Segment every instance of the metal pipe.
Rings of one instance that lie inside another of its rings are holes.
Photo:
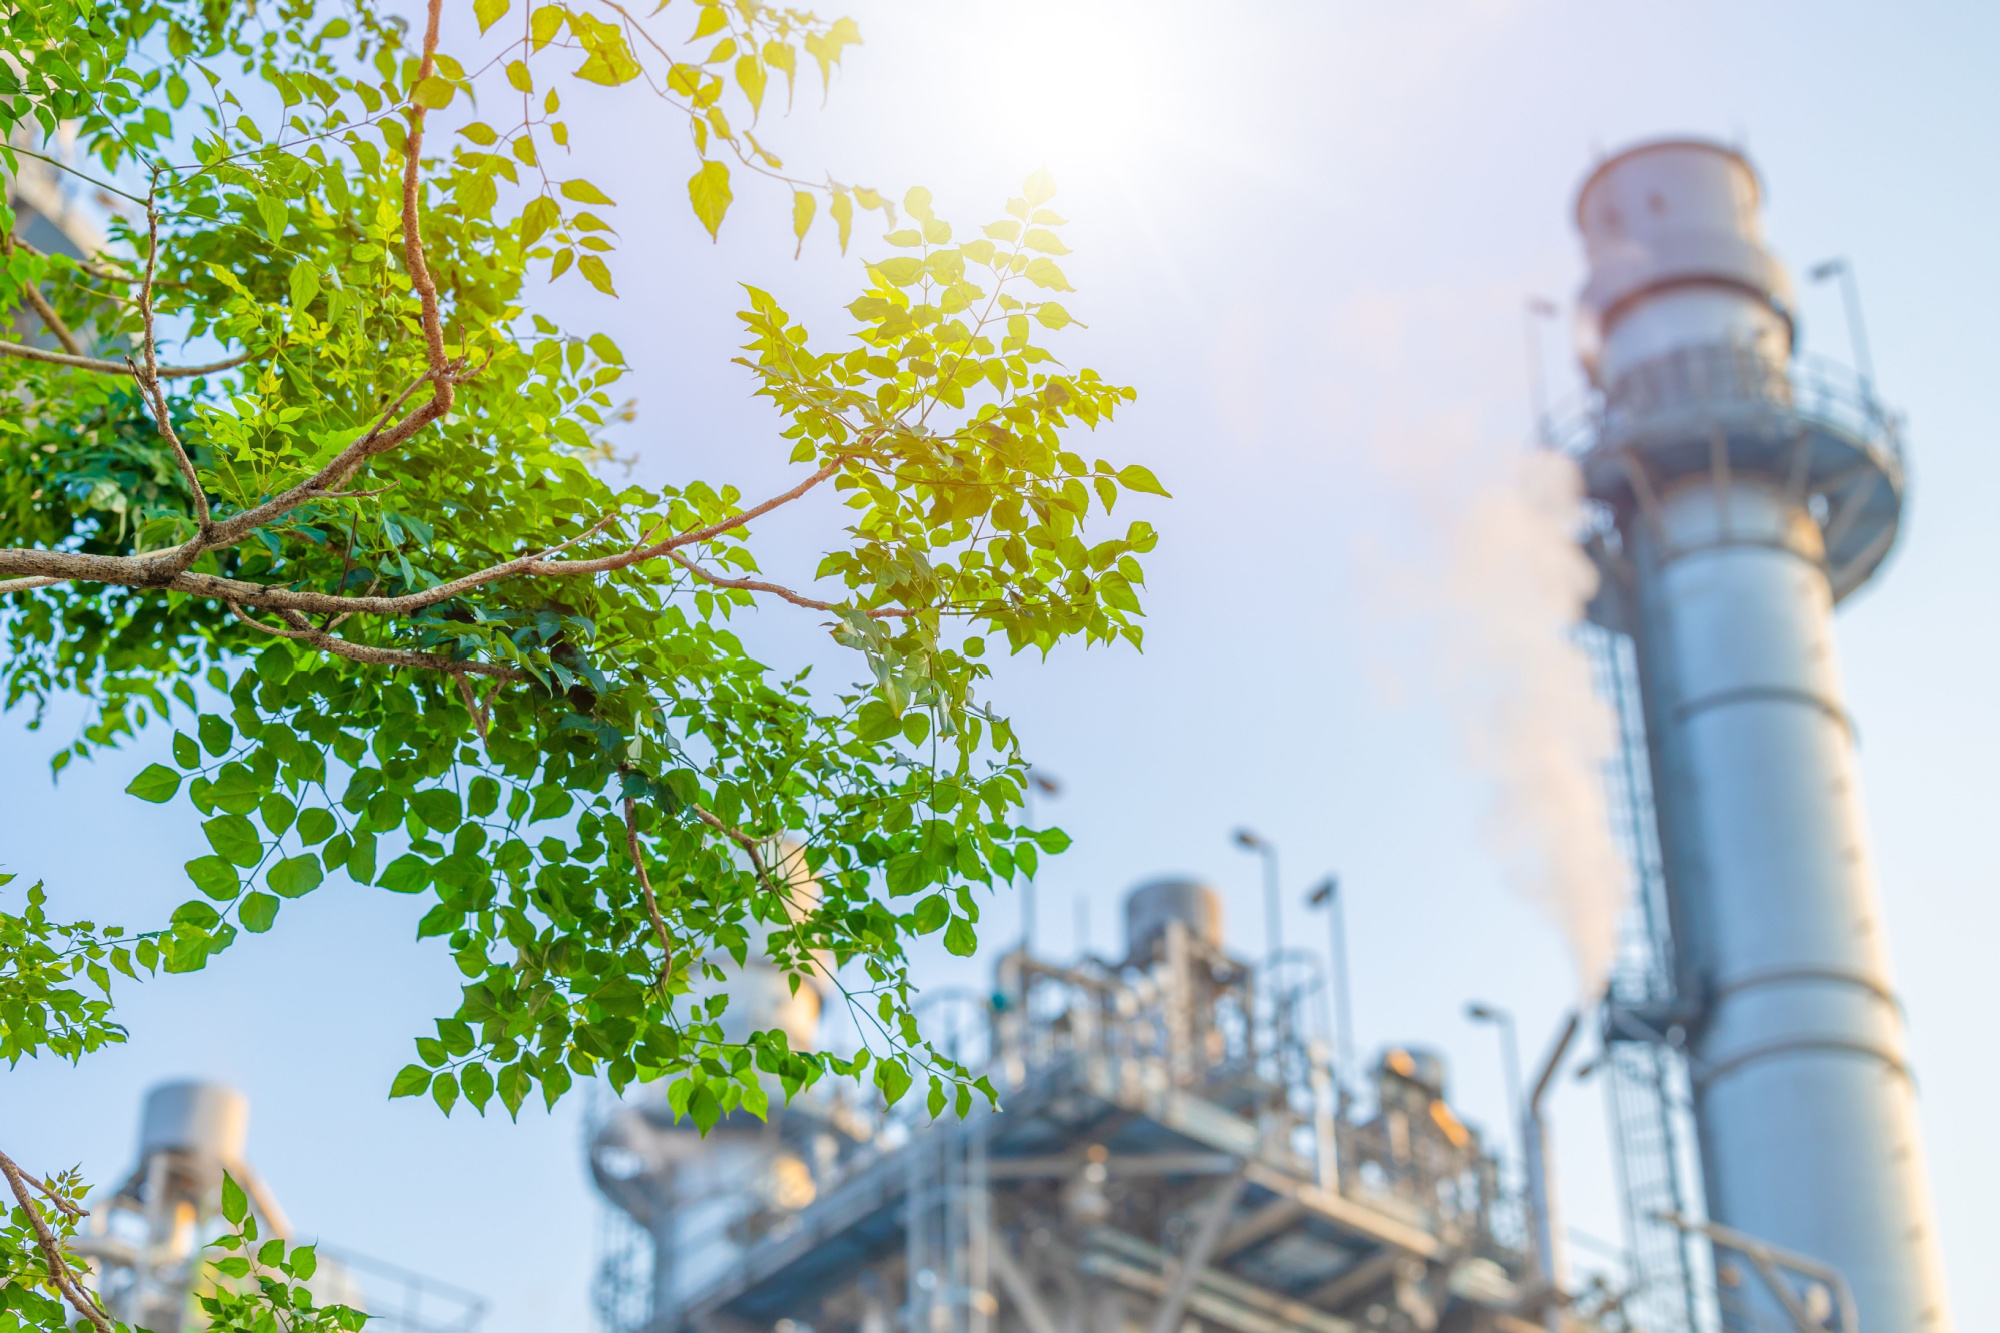
[[[1549,1297],[1544,1320],[1551,1333],[1561,1333],[1563,1325],[1562,1299],[1567,1280],[1552,1168],[1548,1151],[1547,1123],[1541,1105],[1579,1029],[1580,1015],[1572,1010],[1552,1043],[1522,1114],[1521,1128],[1536,1259],[1540,1277]]]

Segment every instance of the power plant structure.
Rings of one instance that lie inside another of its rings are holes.
[[[88,1283],[105,1311],[118,1321],[154,1333],[173,1333],[207,1326],[197,1298],[228,1279],[215,1273],[210,1242],[229,1228],[220,1213],[224,1172],[242,1188],[264,1239],[276,1237],[298,1243],[292,1223],[246,1155],[250,1102],[241,1092],[216,1082],[178,1081],[152,1087],[143,1102],[136,1165],[104,1204],[92,1199],[89,1220],[72,1249],[89,1263]],[[486,1306],[478,1297],[396,1266],[320,1243],[318,1268],[307,1283],[318,1304],[344,1304],[370,1313],[369,1327],[389,1333],[475,1333]]]
[[[760,1122],[736,1112],[703,1139],[660,1100],[608,1102],[590,1116],[586,1157],[607,1209],[595,1298],[606,1333],[1946,1333],[1950,1325],[1908,1065],[1863,829],[1852,721],[1841,698],[1831,610],[1877,571],[1898,533],[1905,479],[1898,423],[1865,377],[1798,356],[1789,278],[1760,240],[1758,176],[1740,152],[1710,142],[1645,143],[1598,163],[1576,203],[1590,271],[1578,304],[1588,408],[1542,434],[1578,460],[1593,511],[1584,542],[1603,575],[1583,636],[1623,726],[1623,751],[1608,778],[1636,892],[1618,967],[1592,1019],[1628,1226],[1624,1282],[1572,1286],[1539,1106],[1578,1025],[1554,1048],[1527,1103],[1519,1180],[1451,1106],[1442,1060],[1419,1049],[1388,1049],[1365,1078],[1342,1077],[1326,1047],[1325,980],[1309,955],[1285,952],[1254,965],[1227,952],[1214,891],[1183,879],[1149,882],[1126,898],[1124,955],[1054,964],[1019,948],[1000,959],[991,993],[939,992],[926,1026],[1001,1091],[1001,1110],[933,1121],[853,1089],[817,1089]],[[731,982],[730,1021],[814,1041],[818,1001],[754,961]]]
[[[932,1027],[959,1039],[959,1059],[992,1075],[1003,1109],[931,1121],[912,1105],[891,1113],[837,1091],[802,1098],[762,1123],[738,1111],[703,1139],[659,1100],[620,1104],[596,1123],[588,1148],[597,1185],[633,1224],[606,1252],[598,1287],[599,1314],[620,1333],[791,1333],[809,1327],[819,1333],[1195,1333],[1360,1333],[1367,1329],[1507,1333],[1621,1328],[1613,1294],[1573,1304],[1547,1280],[1557,1256],[1538,1253],[1518,1199],[1501,1192],[1496,1158],[1450,1108],[1442,1059],[1415,1048],[1385,1052],[1363,1103],[1336,1084],[1324,1032],[1324,982],[1308,954],[1285,954],[1257,969],[1225,952],[1219,896],[1201,883],[1162,879],[1126,898],[1124,956],[1054,965],[1018,949],[1001,960],[993,994],[946,993]],[[745,1029],[785,1019],[768,1009],[786,990],[750,979],[738,989]],[[795,1045],[814,1033],[787,1026]]]
[[[1875,574],[1898,534],[1906,478],[1898,425],[1867,379],[1797,355],[1791,282],[1759,235],[1760,181],[1744,155],[1712,142],[1675,140],[1640,145],[1601,162],[1584,183],[1575,210],[1590,268],[1580,299],[1581,358],[1594,393],[1589,412],[1555,434],[1576,455],[1601,521],[1587,542],[1603,576],[1594,608],[1607,683],[1627,714],[1626,813],[1640,879],[1641,940],[1603,1009],[1604,1038],[1611,1051],[1636,1258],[1654,1269],[1655,1306],[1692,1324],[1704,1317],[1689,1216],[1696,1192],[1674,1121],[1691,1122],[1710,1240],[1726,1229],[1839,1278],[1777,1281],[1740,1245],[1713,1265],[1724,1328],[1787,1327],[1825,1318],[1815,1299],[1862,1333],[1941,1333],[1951,1326],[1898,1002],[1891,981],[1859,790],[1854,722],[1843,701],[1832,627],[1833,607]]]

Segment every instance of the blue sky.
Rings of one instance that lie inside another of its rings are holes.
[[[1995,907],[1996,712],[1986,683],[1996,649],[1992,497],[2000,487],[1989,398],[2000,268],[1995,13],[1976,6],[1412,0],[1391,4],[967,4],[850,5],[864,29],[824,113],[802,107],[773,137],[794,167],[894,189],[929,184],[945,217],[977,223],[1045,161],[1062,185],[1079,331],[1061,353],[1139,387],[1140,401],[1089,452],[1149,464],[1178,498],[1133,506],[1164,534],[1149,566],[1147,651],[1072,649],[1003,665],[990,693],[1065,792],[1046,808],[1077,840],[1040,883],[1043,947],[1070,952],[1078,902],[1109,949],[1124,888],[1161,870],[1205,875],[1227,893],[1232,939],[1262,948],[1257,863],[1227,840],[1250,823],[1282,848],[1290,936],[1311,947],[1324,937],[1299,896],[1329,870],[1344,876],[1361,1044],[1417,1039],[1447,1052],[1468,1118],[1499,1126],[1503,1091],[1493,1036],[1460,1015],[1474,996],[1517,1011],[1531,1052],[1575,993],[1562,938],[1512,884],[1488,827],[1498,792],[1466,748],[1467,688],[1486,665],[1451,630],[1462,605],[1411,596],[1437,568],[1468,502],[1505,475],[1528,436],[1522,303],[1537,294],[1568,303],[1582,273],[1569,213],[1575,186],[1598,153],[1656,134],[1702,133],[1742,144],[1764,173],[1770,244],[1793,269],[1844,253],[1860,275],[1881,392],[1908,412],[1913,491],[1902,546],[1839,620],[1893,955],[1906,1004],[1957,1318],[1968,1329],[2000,1323],[2000,1293],[1977,1281],[2000,1161],[1987,1110],[2000,1090],[1983,1003]],[[595,1210],[581,1172],[577,1107],[486,1123],[382,1096],[414,1033],[455,1001],[453,974],[437,943],[414,945],[415,904],[339,884],[287,908],[276,929],[193,975],[123,992],[133,1043],[73,1069],[30,1063],[0,1077],[10,1154],[41,1167],[76,1162],[108,1182],[128,1165],[143,1088],[170,1075],[221,1076],[253,1096],[252,1155],[301,1227],[487,1294],[492,1333],[584,1324]],[[744,187],[719,244],[709,245],[684,205],[689,154],[665,121],[609,97],[577,100],[578,169],[619,199],[621,301],[556,288],[550,306],[574,326],[608,330],[633,359],[640,416],[622,438],[648,480],[703,476],[757,493],[784,472],[767,415],[728,366],[739,280],[769,288],[831,339],[859,272],[820,238],[792,262],[784,198]],[[43,760],[75,715],[29,736],[17,714],[0,723],[0,858],[85,914],[149,922],[183,896],[179,862],[201,851],[192,820],[119,797],[142,753],[72,770],[53,788]],[[1572,1224],[1617,1239],[1599,1087],[1565,1083],[1555,1108]],[[761,652],[853,672],[807,619],[772,611],[748,632]],[[773,574],[810,568],[831,516],[814,510],[768,529]],[[1803,288],[1806,348],[1847,359],[1837,294]],[[1574,382],[1560,330],[1545,335],[1552,392]],[[1013,939],[1014,901],[990,909],[991,939]]]

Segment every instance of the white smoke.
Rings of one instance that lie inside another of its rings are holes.
[[[1508,451],[1498,465],[1472,429],[1462,427],[1395,439],[1392,452],[1372,451],[1381,481],[1397,499],[1392,550],[1379,531],[1367,545],[1380,611],[1420,632],[1417,679],[1399,683],[1406,698],[1413,683],[1448,707],[1470,760],[1493,784],[1486,831],[1511,883],[1565,934],[1584,997],[1601,992],[1614,955],[1630,872],[1609,828],[1604,773],[1617,745],[1614,715],[1593,686],[1589,659],[1573,634],[1597,585],[1597,572],[1574,540],[1580,516],[1581,477],[1569,457],[1543,450]]]

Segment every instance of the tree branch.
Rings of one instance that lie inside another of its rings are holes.
[[[623,803],[624,816],[627,832],[627,849],[635,869],[649,917],[664,950],[660,978],[663,989],[672,975],[674,947],[672,939],[660,911],[645,868],[636,820],[634,799],[628,796]]]
[[[12,356],[30,360],[110,374],[127,375],[135,373],[130,365],[103,359],[60,353],[8,341],[0,341],[0,356]],[[267,353],[246,352],[219,362],[196,366],[159,366],[156,375],[162,379],[186,378],[229,370],[256,359]]]
[[[0,1173],[4,1173],[22,1210],[28,1217],[51,1279],[68,1302],[100,1333],[113,1333],[111,1321],[76,1281],[59,1242],[49,1228],[28,1191],[25,1175],[11,1158],[0,1151]]]

